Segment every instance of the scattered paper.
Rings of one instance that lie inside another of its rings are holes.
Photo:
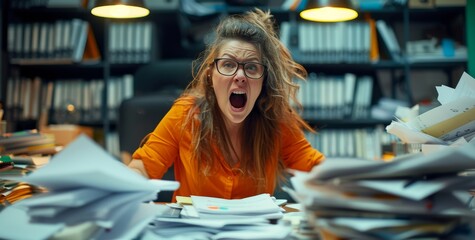
[[[131,170],[104,150],[91,139],[84,135],[81,135],[61,152],[51,158],[50,162],[32,173],[16,180],[47,188],[48,192],[19,201],[0,212],[0,223],[6,222],[2,226],[15,225],[7,231],[0,231],[0,237],[6,239],[45,239],[54,238],[55,234],[63,234],[67,227],[80,225],[86,222],[92,223],[98,227],[91,239],[135,239],[149,223],[163,211],[163,207],[144,203],[155,199],[158,192],[168,190],[176,190],[179,186],[179,182],[163,180],[149,180]],[[66,231],[70,233],[74,231]]]
[[[397,116],[399,121],[393,121],[386,128],[387,132],[396,136],[404,143],[442,144],[449,145],[461,138],[465,138],[466,141],[471,141],[475,132],[475,79],[464,72],[455,89],[445,86],[440,86],[436,87],[439,95],[437,100],[442,104],[420,115],[414,116],[414,111],[397,111],[402,116]]]

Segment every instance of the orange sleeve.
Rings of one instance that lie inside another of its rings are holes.
[[[282,155],[285,166],[287,168],[303,171],[309,171],[316,165],[320,164],[326,157],[319,151],[311,146],[311,145],[305,137],[304,133],[300,131],[296,133],[292,133],[289,129],[284,127],[282,144]]]
[[[191,107],[191,105],[182,100],[183,101],[176,101],[166,115],[162,119],[154,130],[145,144],[140,148],[135,151],[132,155],[133,159],[139,159],[143,161],[146,170],[150,178],[162,178],[168,169],[179,157],[179,152],[182,124],[187,113]]]

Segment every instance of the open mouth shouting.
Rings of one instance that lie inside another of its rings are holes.
[[[237,110],[242,108],[246,105],[247,99],[247,95],[245,92],[239,91],[235,91],[233,92],[232,92],[229,98],[229,100],[231,104],[231,106]]]

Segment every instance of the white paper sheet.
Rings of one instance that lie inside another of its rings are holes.
[[[46,206],[69,207],[73,207],[82,206],[88,203],[96,200],[109,194],[109,192],[103,190],[88,188],[81,188],[72,190],[60,192],[51,192],[39,194],[34,196],[30,198],[25,199],[19,202],[20,205],[28,207],[37,206]]]
[[[144,202],[154,200],[159,190],[175,190],[179,186],[178,182],[161,180],[149,180],[131,170],[110,155],[92,140],[82,135],[51,159],[50,163],[18,180],[48,188],[48,194],[39,195],[20,201],[0,212],[0,223],[9,222],[3,226],[11,226],[12,232],[5,233],[6,239],[44,239],[61,230],[67,225],[75,225],[87,222],[93,222],[103,230],[108,229],[104,234],[94,239],[109,239],[114,238],[134,239],[151,220],[158,214],[153,205],[145,207],[140,205]],[[30,209],[34,215],[28,215]]]
[[[47,239],[49,238],[64,227],[64,223],[49,224],[37,223],[31,223],[30,218],[27,214],[24,209],[19,208],[13,205],[1,210],[0,219],[0,225],[2,230],[0,232],[0,239],[20,239],[29,240],[27,239],[38,240]]]
[[[138,205],[135,207],[129,207],[115,217],[116,220],[114,225],[111,229],[104,230],[97,234],[95,239],[137,239],[138,236],[155,217],[158,211],[158,206],[154,204],[149,204],[143,203]]]
[[[262,194],[250,197],[241,199],[226,199],[209,197],[197,196],[191,196],[193,205],[199,213],[222,214],[252,214],[271,213],[280,212],[281,208],[277,205],[269,194]]]
[[[441,105],[417,116],[397,116],[405,121],[394,121],[386,127],[387,132],[396,136],[404,143],[417,143],[440,144],[448,145],[452,142],[463,137],[467,136],[467,142],[471,139],[475,129],[475,79],[464,72],[455,89],[445,86],[437,86],[438,96],[438,100]]]
[[[63,150],[52,158],[50,162],[45,166],[24,177],[24,181],[32,184],[46,187],[51,190],[72,189],[82,187],[88,187],[106,190],[107,191],[118,191],[122,192],[127,191],[158,191],[155,185],[149,183],[147,179],[131,170],[104,150],[96,143],[85,135],[81,135]]]
[[[462,97],[455,100],[432,109],[404,123],[412,129],[413,129],[425,132],[430,135],[438,138],[444,133],[448,133],[457,128],[469,123],[475,119],[475,100],[475,96],[470,97]],[[438,125],[437,129],[431,129],[434,125]]]
[[[438,93],[438,101],[442,104],[446,104],[450,102],[454,101],[462,97],[469,97],[474,98],[475,96],[475,79],[465,72],[464,72],[459,80],[455,89],[447,86],[441,85],[443,86],[437,86],[436,89]]]
[[[254,224],[258,224],[260,223],[265,224],[269,222],[266,219],[262,218],[235,219],[208,219],[204,221],[201,219],[189,219],[177,218],[179,219],[171,218],[157,218],[155,222],[158,222],[159,226],[171,226],[166,224],[168,224],[181,226],[186,225],[192,225],[209,228],[215,228],[217,229],[225,227],[227,225],[235,225]]]
[[[386,127],[386,131],[391,134],[398,137],[403,143],[418,143],[437,144],[441,144],[446,145],[447,143],[440,139],[429,135],[424,133],[419,130],[413,129],[408,126],[405,123],[393,121],[387,126]]]
[[[424,155],[422,153],[402,156],[392,161],[388,162],[364,160],[359,159],[343,158],[329,159],[314,168],[311,172],[312,176],[315,180],[326,180],[334,178],[333,181],[338,180],[350,180],[368,178],[391,178],[413,176],[420,176],[425,174],[448,173],[453,173],[469,169],[475,169],[475,140],[459,147],[448,148],[443,151],[439,151]]]
[[[444,177],[430,180],[423,180],[415,181],[411,179],[393,180],[362,180],[357,182],[356,185],[359,185],[374,189],[391,194],[413,200],[423,200],[431,195],[443,190],[454,190],[450,187],[467,181],[475,183],[475,177],[467,177],[463,178],[457,177]]]
[[[287,238],[291,231],[290,226],[277,225],[271,224],[266,219],[253,217],[247,217],[249,218],[227,219],[183,219],[185,218],[178,219],[160,218],[156,219],[153,228],[149,228],[145,235],[147,239],[200,239],[201,235],[206,237],[202,239],[285,239]]]
[[[289,226],[277,225],[263,225],[261,226],[252,226],[236,227],[235,230],[222,231],[218,233],[211,238],[212,240],[229,239],[233,239],[237,240],[242,239],[256,240],[261,239],[287,239],[291,233],[291,229]]]

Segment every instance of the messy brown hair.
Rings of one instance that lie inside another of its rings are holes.
[[[306,70],[293,60],[288,49],[282,44],[276,32],[275,20],[269,11],[265,12],[257,8],[240,15],[230,15],[223,19],[217,27],[214,40],[194,63],[199,63],[194,79],[185,92],[185,96],[193,96],[196,100],[195,108],[190,112],[187,123],[200,123],[193,124],[193,153],[202,173],[209,174],[212,167],[215,162],[213,145],[217,144],[225,158],[229,159],[232,155],[229,135],[227,134],[223,118],[219,109],[209,75],[209,68],[213,66],[213,61],[218,55],[224,43],[233,39],[242,40],[254,44],[261,56],[262,62],[268,67],[261,92],[252,111],[244,121],[241,136],[241,150],[240,168],[241,172],[255,178],[258,189],[263,190],[266,184],[266,161],[277,158],[279,160],[276,180],[284,179],[284,167],[280,156],[272,156],[280,152],[275,149],[281,149],[282,127],[288,128],[292,134],[303,129],[313,131],[297,112],[302,107],[296,96],[299,86],[294,81],[298,79],[305,80],[307,76]]]

